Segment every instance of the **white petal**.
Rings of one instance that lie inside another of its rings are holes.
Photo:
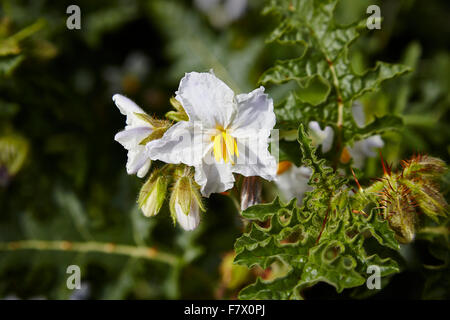
[[[269,181],[274,180],[276,176],[277,164],[275,157],[271,155],[268,149],[268,139],[264,137],[254,136],[246,139],[238,138],[237,143],[239,153],[239,157],[235,160],[235,164],[231,168],[232,171],[246,176],[259,176]]]
[[[183,163],[190,166],[200,165],[205,154],[210,151],[213,145],[209,135],[205,134],[201,126],[197,126],[190,122],[180,121],[167,130],[164,134],[162,138],[149,142],[146,147],[149,157],[153,160],[159,160],[168,163],[176,164]]]
[[[146,138],[147,136],[151,134],[152,130],[150,127],[134,127],[136,128],[127,129],[120,132],[115,135],[114,139],[121,144],[128,150],[129,150],[138,146],[142,140]]]
[[[141,168],[148,166],[147,162],[150,161],[146,153],[145,147],[143,146],[139,146],[139,147],[129,150],[127,156],[128,156],[128,160],[126,165],[127,173],[130,174],[135,174],[140,170],[139,175],[137,176],[142,177],[147,173],[148,169],[140,171],[142,169]]]
[[[225,4],[226,13],[227,13],[229,19],[231,20],[235,20],[242,16],[244,13],[246,9],[247,5],[247,0],[227,0]]]
[[[227,85],[211,73],[202,73],[193,72],[185,74],[181,81],[175,98],[181,103],[189,117],[190,121],[199,121],[206,127],[214,128],[219,125],[227,127],[235,110],[234,93]]]
[[[356,100],[352,106],[352,114],[354,119],[356,123],[359,127],[363,127],[365,124],[365,115],[363,107],[361,103],[357,101]]]
[[[213,10],[220,2],[220,0],[194,0],[194,2],[195,6],[201,10],[201,11],[206,12]]]
[[[377,148],[381,148],[384,146],[384,142],[379,134],[366,139],[358,141],[354,143],[353,147],[348,147],[348,150],[353,160],[355,167],[361,168],[364,163],[365,157],[375,157],[376,155],[373,149]]]
[[[322,131],[318,122],[316,121],[310,121],[308,125],[310,130],[311,130],[316,134],[320,134]]]
[[[124,96],[116,93],[113,97],[113,100],[119,109],[122,114],[127,116],[126,123],[127,125],[126,129],[129,128],[139,126],[149,126],[149,124],[136,116],[135,113],[145,113],[138,105],[128,98]]]
[[[223,192],[232,188],[234,184],[235,179],[232,173],[231,164],[222,162],[221,163],[217,163],[214,158],[211,152],[205,156],[204,160],[201,165],[195,166],[195,181],[200,185],[201,189],[201,194],[205,197],[209,197],[211,193],[218,193]]]
[[[146,154],[145,146],[139,144],[140,142],[148,136],[152,131],[152,129],[148,123],[138,118],[135,113],[145,113],[142,109],[129,99],[119,94],[113,95],[113,100],[119,109],[121,113],[127,116],[126,121],[127,125],[124,130],[115,135],[115,140],[122,144],[128,151],[128,158],[126,167],[128,175],[137,173],[137,177],[144,177],[149,170],[151,161]]]
[[[138,170],[137,175],[139,178],[143,178],[147,173],[150,168],[151,164],[151,160],[149,159],[148,159],[147,160],[142,167]]]
[[[384,146],[384,142],[381,137],[380,135],[375,135],[364,140],[364,147],[363,151],[367,157],[374,157],[377,155],[376,154],[373,149],[380,148],[382,148]]]
[[[274,112],[273,101],[268,95],[264,93],[264,87],[260,87],[247,94],[241,94],[236,97],[237,105],[237,112],[231,124],[232,134],[239,136],[251,136],[247,133],[260,134],[266,135],[275,126],[276,120]]]
[[[329,126],[326,126],[326,127],[324,130],[325,137],[323,141],[322,142],[322,153],[326,153],[327,152],[331,149],[333,141],[334,133],[333,129]]]
[[[327,152],[331,149],[333,141],[334,133],[333,129],[329,126],[326,126],[324,130],[321,129],[319,123],[316,121],[311,121],[308,125],[313,143],[313,144],[317,146],[322,145],[322,153],[326,153]]]
[[[190,211],[188,215],[185,214],[182,209],[178,202],[176,203],[175,204],[175,208],[177,221],[183,229],[187,230],[188,231],[194,230],[199,225],[200,219],[200,215],[199,208],[197,203],[193,198],[191,201],[191,206]]]
[[[310,168],[303,166],[299,167],[293,166],[289,170],[278,176],[275,181],[283,196],[285,200],[290,200],[293,198],[297,198],[299,206],[300,205],[304,196],[305,192],[313,190],[312,186],[308,185],[309,180],[312,174],[312,170]]]

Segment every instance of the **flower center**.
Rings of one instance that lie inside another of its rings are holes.
[[[218,128],[218,133],[210,138],[213,143],[213,151],[216,162],[220,162],[222,158],[226,164],[229,160],[234,165],[234,156],[239,157],[239,154],[236,139],[229,134],[228,131],[222,128]]]

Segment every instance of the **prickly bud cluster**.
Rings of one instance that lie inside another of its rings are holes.
[[[446,216],[448,213],[448,205],[441,192],[440,194],[438,181],[446,169],[445,163],[440,159],[425,155],[417,155],[408,160],[401,161],[402,168],[399,172],[393,173],[390,166],[386,165],[382,159],[384,174],[375,184],[365,190],[365,192],[375,192],[379,207],[382,211],[384,218],[388,220],[391,227],[396,233],[398,241],[402,243],[408,243],[413,241],[419,221],[419,215],[424,214],[437,221],[438,216]]]

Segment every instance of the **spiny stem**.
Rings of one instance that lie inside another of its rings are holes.
[[[97,252],[107,254],[111,254],[122,255],[150,260],[157,261],[173,265],[177,264],[179,260],[178,256],[168,253],[159,251],[153,247],[127,245],[111,243],[90,241],[88,242],[75,242],[60,240],[61,241],[33,240],[18,240],[20,241],[6,242],[0,242],[0,251],[33,250],[43,250],[86,253],[91,252]]]
[[[329,213],[331,209],[331,198],[329,202],[328,201],[328,206],[325,217],[323,221],[321,229],[319,234],[316,240],[316,245],[318,244],[322,234],[326,226],[326,224],[328,219]]]
[[[343,110],[344,106],[338,78],[334,67],[332,61],[328,59],[329,58],[325,55],[328,64],[332,75],[333,81],[333,85],[336,91],[337,98],[338,112],[338,117],[337,124],[336,124],[339,130],[340,130],[343,124]]]

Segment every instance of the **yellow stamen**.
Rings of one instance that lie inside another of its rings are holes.
[[[220,162],[220,160],[222,157],[222,148],[221,137],[220,135],[216,135],[214,138],[214,146],[213,148],[215,160],[218,162]]]
[[[225,132],[222,132],[226,146],[226,148],[229,152],[231,156],[234,156],[235,152],[234,146],[235,144],[235,139],[231,136]]]
[[[229,160],[233,165],[235,164],[234,160],[234,156],[238,157],[239,155],[236,139],[229,134],[226,130],[221,128],[217,130],[221,132],[210,138],[213,142],[213,151],[216,162],[220,162],[222,158],[226,164]]]
[[[228,154],[226,144],[226,135],[224,136],[222,132],[222,152],[223,158],[226,164],[228,161]]]

